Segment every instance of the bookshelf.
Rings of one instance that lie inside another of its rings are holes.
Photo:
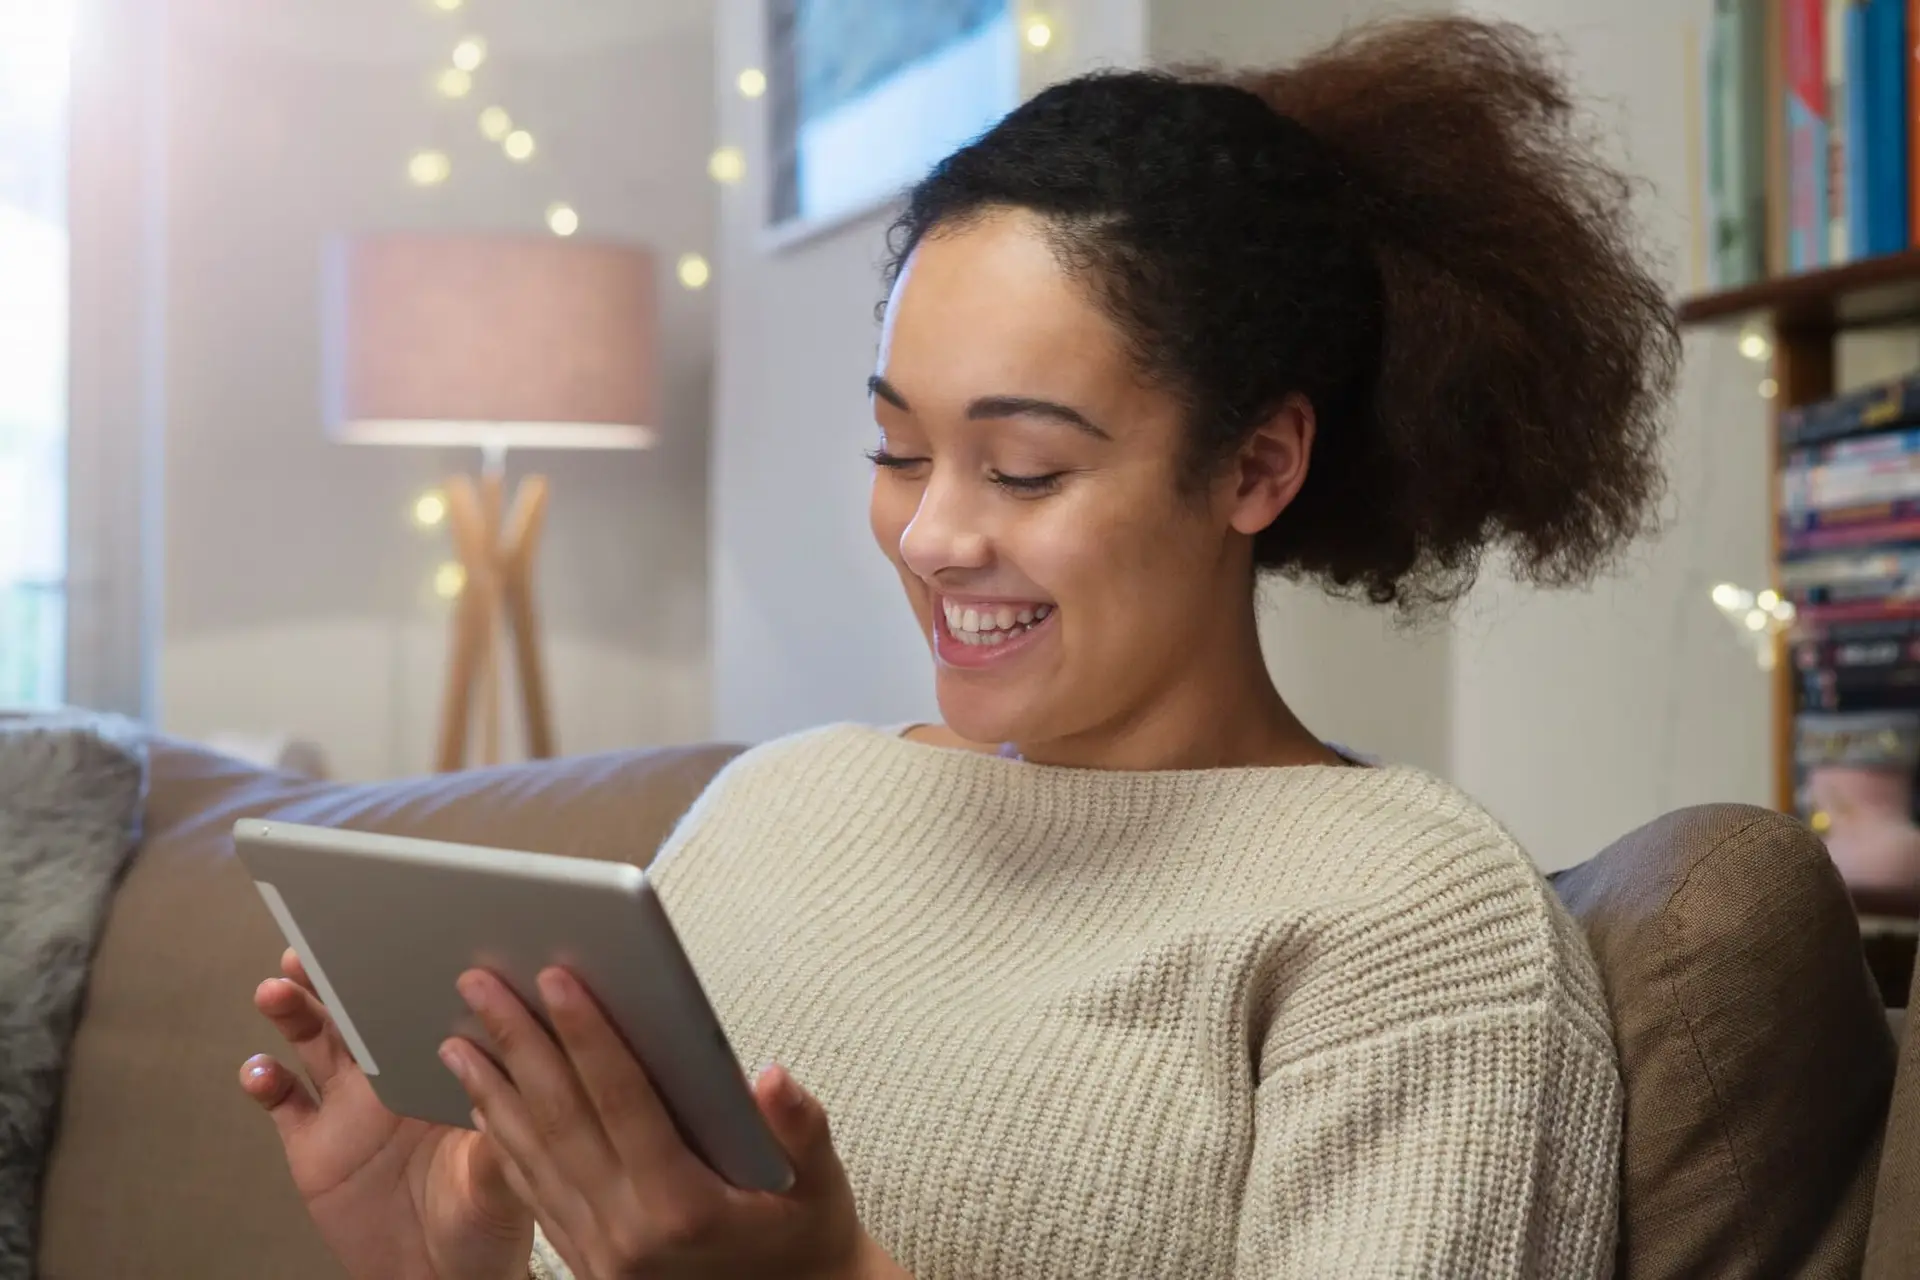
[[[1681,327],[1741,329],[1756,324],[1769,330],[1773,347],[1773,375],[1778,388],[1773,403],[1776,420],[1779,410],[1829,399],[1833,394],[1836,340],[1845,332],[1920,324],[1920,248],[1893,255],[1854,261],[1840,267],[1784,276],[1728,290],[1697,294],[1681,300],[1676,310]],[[1772,674],[1771,759],[1774,806],[1785,813],[1794,810],[1793,728],[1794,722],[1794,670],[1786,652],[1787,636],[1777,636]],[[1769,536],[1774,542],[1769,561],[1776,578],[1780,561],[1778,485],[1770,481],[1768,493]],[[1769,430],[1769,477],[1777,476],[1781,466],[1778,421]]]
[[[1768,562],[1777,589],[1780,560],[1780,450],[1779,411],[1833,397],[1836,342],[1846,332],[1920,324],[1920,250],[1913,250],[1684,298],[1676,307],[1680,325],[1687,329],[1759,327],[1770,331],[1776,392],[1769,432],[1768,524],[1773,545]],[[1855,892],[1855,904],[1865,924],[1872,919],[1901,922],[1892,934],[1867,929],[1869,960],[1886,998],[1903,1000],[1914,962],[1914,941],[1907,926],[1920,912],[1920,898]],[[1775,636],[1770,722],[1772,780],[1775,808],[1794,812],[1794,725],[1796,673],[1787,650],[1789,635]]]

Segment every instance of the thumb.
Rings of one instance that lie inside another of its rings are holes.
[[[774,1063],[761,1071],[754,1082],[755,1099],[776,1140],[781,1144],[793,1166],[797,1190],[821,1185],[843,1177],[832,1142],[828,1119],[822,1104],[800,1085],[786,1068]]]

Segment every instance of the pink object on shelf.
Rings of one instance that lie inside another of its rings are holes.
[[[1913,779],[1905,772],[1848,766],[1824,766],[1810,771],[1808,785],[1815,808],[1827,815],[1830,824],[1822,837],[1844,880],[1853,888],[1905,892],[1920,889],[1920,828],[1912,821]]]

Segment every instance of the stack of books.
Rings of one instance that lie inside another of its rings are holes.
[[[1779,414],[1783,465],[1779,478],[1779,590],[1797,611],[1789,646],[1796,686],[1795,755],[1798,774],[1823,764],[1887,764],[1913,758],[1920,735],[1920,374],[1819,403],[1785,409]]]
[[[1920,134],[1910,123],[1920,111],[1920,77],[1910,73],[1920,49],[1920,24],[1908,13],[1915,0],[1716,0],[1704,50],[1704,244],[1709,284],[1721,289],[1906,250],[1920,233],[1920,195],[1913,156]]]

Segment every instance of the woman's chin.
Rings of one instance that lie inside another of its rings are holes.
[[[1013,691],[955,688],[962,682],[943,672],[937,681],[937,699],[942,718],[948,729],[966,741],[984,745],[996,745],[1023,740],[1027,736],[1022,729],[1032,721],[1028,708],[1032,699],[1022,697]]]

